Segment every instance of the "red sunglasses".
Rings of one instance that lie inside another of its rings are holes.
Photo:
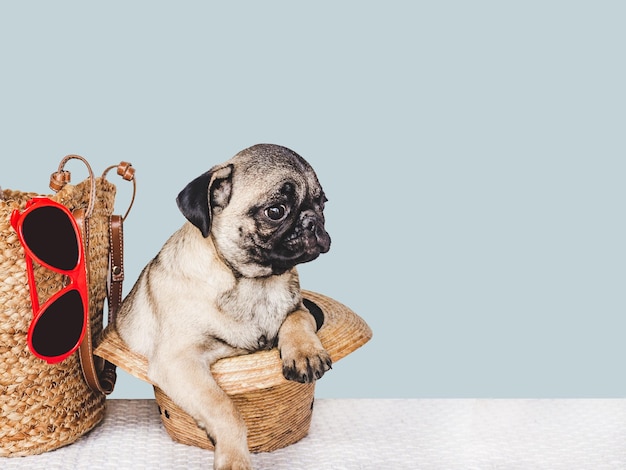
[[[28,345],[33,354],[51,364],[61,362],[77,350],[85,334],[88,318],[88,289],[85,256],[81,234],[77,221],[66,207],[46,197],[35,197],[27,203],[23,212],[16,210],[12,213],[11,224],[16,231],[25,253],[29,286],[34,317],[28,330]],[[45,268],[66,276],[68,283],[40,307],[33,267],[33,260]]]

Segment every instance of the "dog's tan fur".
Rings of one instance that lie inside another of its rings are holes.
[[[247,446],[245,424],[232,402],[214,381],[209,366],[221,358],[272,347],[278,342],[286,377],[303,382],[315,380],[330,368],[331,361],[316,334],[316,321],[303,305],[296,268],[273,270],[249,256],[250,250],[241,248],[260,231],[259,215],[255,220],[250,216],[252,207],[276,193],[286,179],[296,186],[293,211],[304,210],[304,200],[319,200],[324,196],[315,175],[307,164],[294,163],[282,154],[289,150],[275,146],[257,146],[240,153],[224,165],[213,168],[208,176],[209,231],[191,215],[185,214],[190,220],[167,241],[160,252],[146,267],[121,307],[116,325],[121,336],[132,349],[148,358],[148,377],[202,426],[215,444],[214,469],[251,469],[251,462]],[[322,221],[313,229],[325,252],[331,242],[323,229],[322,208],[306,209]],[[256,163],[259,159],[263,159],[262,173]]]

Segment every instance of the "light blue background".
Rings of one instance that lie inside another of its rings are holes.
[[[317,386],[319,397],[626,397],[626,306],[625,143],[626,109],[626,9],[623,2],[597,1],[485,2],[275,2],[3,2],[0,8],[0,186],[47,193],[47,179],[65,153],[87,156],[97,171],[124,159],[137,168],[139,196],[126,226],[127,293],[140,271],[183,220],[173,199],[191,178],[258,141],[284,144],[304,156],[316,169],[328,195],[327,226],[333,238],[332,252],[300,269],[303,287],[330,295],[354,309],[374,328],[374,340],[339,363]],[[113,397],[152,397],[151,387],[124,374]],[[120,187],[120,212],[130,189]],[[85,177],[76,164],[75,179]]]

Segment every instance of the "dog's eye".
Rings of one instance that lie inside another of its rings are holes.
[[[265,210],[265,214],[266,214],[268,218],[274,221],[278,221],[280,220],[285,216],[286,212],[286,207],[283,205],[276,205],[278,206],[273,206],[269,207]]]

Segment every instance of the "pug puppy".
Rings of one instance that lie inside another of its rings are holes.
[[[303,304],[296,265],[313,260],[330,249],[331,240],[324,226],[324,206],[326,198],[314,171],[306,161],[292,150],[277,145],[259,144],[244,150],[225,163],[215,166],[189,183],[177,196],[177,205],[187,221],[164,245],[159,253],[145,268],[121,306],[116,321],[117,332],[133,351],[148,357],[148,377],[198,422],[215,445],[214,469],[251,469],[245,424],[235,406],[214,380],[209,366],[219,359],[279,346],[285,378],[304,383],[320,379],[331,367],[331,359],[318,338],[315,319]]]

